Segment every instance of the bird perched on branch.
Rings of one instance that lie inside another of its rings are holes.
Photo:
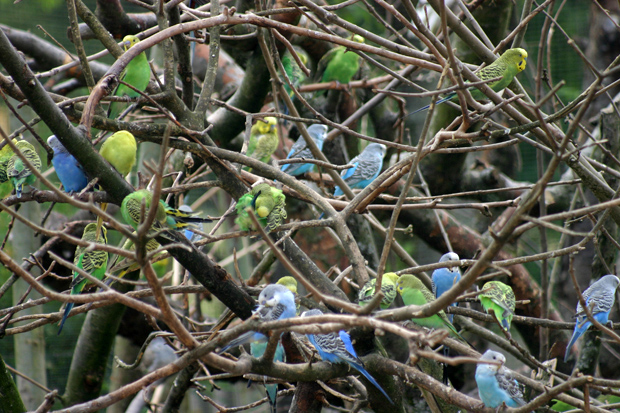
[[[71,155],[58,139],[55,135],[51,135],[47,140],[48,145],[52,148],[54,154],[52,159],[52,163],[55,169],[57,175],[63,186],[65,192],[79,192],[87,186],[88,182],[88,178],[82,166],[73,155]]]
[[[36,177],[17,154],[13,153],[6,165],[6,175],[10,181],[16,192],[17,197],[20,199],[24,185],[31,185],[36,179]],[[17,148],[19,151],[38,172],[41,168],[41,161],[33,145],[24,140],[21,140],[16,143]]]
[[[108,252],[100,250],[95,250],[90,247],[78,246],[75,253],[74,260],[74,265],[99,280],[103,280],[108,260]],[[107,244],[107,231],[105,227],[101,227],[101,233],[97,237],[97,225],[94,223],[90,223],[85,228],[83,233],[82,240],[92,243]],[[77,295],[81,293],[90,282],[76,271],[73,274],[73,280],[71,284],[71,295]],[[59,326],[58,335],[62,331],[64,324],[71,310],[75,304],[70,302],[66,305],[64,313]]]
[[[265,122],[259,119],[256,124],[252,126],[247,153],[247,156],[265,163],[269,163],[271,157],[278,147],[279,143],[279,138],[277,128],[277,119],[274,117],[266,117]]]
[[[0,184],[8,181],[9,179],[7,175],[7,165],[9,161],[14,154],[14,153],[10,145],[6,144],[0,150]],[[12,143],[17,145],[18,140],[13,138]],[[0,143],[4,142],[0,139]]]
[[[381,309],[387,309],[392,303],[397,295],[396,286],[399,276],[394,273],[390,272],[383,274],[381,286],[381,291],[384,297],[381,301],[380,306]],[[375,290],[377,279],[374,278],[365,283],[358,293],[358,302],[360,306],[364,306],[370,301],[371,301],[375,294]]]
[[[432,276],[432,287],[433,295],[438,298],[455,285],[461,278],[461,273],[459,267],[455,265],[455,267],[439,268],[433,271]],[[445,254],[440,258],[439,262],[459,261],[459,257],[455,252],[450,252]],[[453,314],[447,314],[449,321],[453,322]],[[457,303],[452,303],[451,306],[457,306]]]
[[[284,68],[287,76],[295,88],[298,88],[306,76],[295,60],[292,54],[287,50],[282,57],[282,65]],[[306,65],[308,61],[308,54],[302,49],[296,47],[295,52],[302,63]],[[285,90],[292,99],[294,94],[290,86],[283,80]]]
[[[264,226],[267,232],[271,232],[281,225],[287,217],[285,206],[286,197],[281,190],[273,187],[266,183],[260,183],[252,188],[249,192],[245,194],[237,201],[236,208],[238,216],[235,221],[239,226],[242,231],[255,230],[254,225],[246,208],[252,208],[257,216],[259,223]]]
[[[414,305],[421,306],[429,303],[435,300],[435,298],[431,291],[424,285],[420,279],[410,274],[402,274],[397,281],[397,291],[401,296],[405,305]],[[429,317],[419,318],[412,318],[412,322],[421,326],[433,329],[448,329],[452,335],[460,338],[465,341],[450,322],[447,317],[444,311],[442,310]]]
[[[501,77],[501,79],[486,84],[493,90],[498,93],[509,85],[513,80],[516,75],[525,69],[528,56],[528,52],[521,48],[514,48],[505,51],[500,57],[488,66],[485,67],[475,74],[481,81],[489,80]],[[488,98],[479,89],[472,87],[469,89],[474,100],[483,100]],[[456,101],[457,97],[457,92],[452,92],[436,102],[436,106],[449,100]],[[408,116],[427,109],[431,106],[427,105],[409,114]]]
[[[498,409],[504,404],[509,407],[517,408],[526,404],[523,398],[523,395],[518,383],[504,366],[506,360],[503,354],[488,349],[479,360],[484,361],[490,361],[500,363],[498,364],[479,363],[476,369],[475,378],[478,388],[479,395],[485,406],[491,408]]]
[[[609,314],[614,304],[616,291],[620,282],[619,278],[613,275],[605,275],[595,282],[588,288],[582,294],[587,307],[594,319],[603,325],[608,323]],[[572,346],[592,324],[580,302],[578,302],[575,316],[576,320],[574,332],[566,348],[564,360],[566,363],[570,355]]]
[[[350,82],[359,69],[360,65],[360,56],[356,53],[352,51],[348,51],[346,46],[337,46],[326,53],[319,61],[316,72],[321,75],[321,83],[336,81],[341,84],[346,84]],[[358,43],[362,44],[366,41],[362,36],[354,35],[350,39]]]
[[[392,404],[394,404],[390,397],[365,368],[363,363],[357,355],[351,341],[349,334],[342,329],[337,333],[333,332],[325,334],[306,334],[308,339],[318,352],[321,359],[331,363],[346,363],[360,373],[378,389],[387,399]],[[303,312],[301,317],[307,317],[323,315],[322,311],[317,309],[314,309]]]
[[[259,295],[258,300],[258,305],[253,313],[263,322],[279,320],[294,317],[296,313],[295,299],[292,291],[283,285],[277,284],[268,284]],[[267,348],[268,336],[258,332],[250,331],[229,342],[220,352],[221,353],[233,347],[250,343],[252,357],[261,358]],[[276,411],[277,384],[265,384],[268,397],[272,408],[272,412]],[[284,350],[279,342],[274,357],[274,361],[284,361]]]
[[[136,161],[137,145],[135,138],[131,133],[125,130],[121,130],[116,132],[108,138],[106,140],[101,147],[100,152],[101,156],[105,159],[125,178],[131,171]]]
[[[286,159],[296,158],[303,159],[315,159],[307,145],[303,136],[300,136],[293,145]],[[323,145],[328,129],[326,125],[320,124],[313,124],[307,128],[307,132],[316,144],[319,150],[322,150]],[[283,164],[281,167],[281,171],[293,176],[298,176],[310,171],[314,168],[314,164],[310,163],[294,163],[290,164]]]
[[[193,223],[211,222],[211,219],[198,217],[193,213],[189,214],[173,208],[166,204],[163,200],[159,200],[153,226],[157,230],[171,229],[178,230],[184,229]],[[125,221],[137,230],[139,225],[148,215],[153,199],[153,194],[145,188],[134,192],[126,196],[123,200],[121,206],[121,213]]]
[[[363,151],[349,162],[353,167],[342,171],[340,175],[351,189],[362,189],[369,185],[380,173],[383,164],[383,160],[387,149],[385,145],[377,143],[370,143]],[[339,196],[344,194],[340,187],[336,186],[334,196]]]
[[[120,80],[134,87],[142,92],[146,90],[149,82],[151,73],[149,64],[144,50],[129,62],[120,76]],[[135,98],[141,96],[138,92],[121,83],[117,87],[112,96],[127,96],[131,98]],[[123,102],[111,102],[108,112],[108,118],[112,119],[116,119],[121,112],[127,107],[127,103]],[[132,47],[141,41],[135,35],[128,35],[123,38],[123,46],[126,52]]]
[[[495,316],[498,321],[505,330],[509,331],[512,319],[513,319],[515,308],[515,296],[511,287],[499,281],[489,281],[482,286],[482,293],[478,295],[485,312],[489,313],[492,309]]]
[[[127,274],[142,268],[134,258],[125,258],[119,261],[120,256],[117,256],[117,259],[110,266],[109,273],[114,274],[118,272],[116,275],[117,278],[122,278]],[[161,246],[155,239],[151,238],[146,242],[145,249],[146,255],[160,248]],[[123,245],[122,249],[129,251],[135,251],[136,247],[133,241],[129,237]],[[114,280],[111,277],[106,280],[106,285],[111,285]],[[134,236],[138,234],[134,232]]]

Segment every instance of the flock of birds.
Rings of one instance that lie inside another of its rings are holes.
[[[439,262],[449,264],[432,273],[433,288],[431,292],[415,275],[389,273],[383,274],[381,286],[382,298],[380,309],[390,308],[398,293],[405,305],[423,305],[431,302],[455,286],[461,278],[458,255],[452,252],[443,255]],[[485,406],[495,408],[502,406],[518,407],[525,404],[520,387],[504,364],[506,360],[503,354],[488,349],[482,357],[475,374],[480,396]],[[285,197],[281,190],[268,183],[259,183],[237,201],[237,225],[243,230],[255,229],[248,211],[256,213],[260,224],[270,231],[277,229],[286,218]],[[0,149],[0,182],[11,181],[17,197],[21,197],[24,187],[33,184],[36,178],[31,169],[41,170],[41,162],[36,150],[29,142],[14,140]],[[346,331],[324,334],[308,334],[307,338],[322,360],[334,363],[346,363],[365,377],[392,403],[392,399],[366,369],[358,356]],[[299,309],[296,303],[297,283],[293,277],[284,277],[278,283],[266,286],[259,295],[255,313],[261,321],[281,320],[299,315]],[[352,189],[365,187],[377,177],[382,167],[387,148],[384,144],[372,143],[349,162],[350,168],[342,171],[341,176]],[[496,318],[500,327],[509,332],[515,309],[515,296],[510,286],[498,281],[488,281],[478,295],[482,307]],[[47,140],[54,153],[52,163],[65,191],[71,193],[83,191],[90,181],[80,164],[66,149],[57,137],[52,136]],[[476,74],[498,93],[526,66],[527,52],[518,48],[508,50],[492,64]],[[117,260],[108,267],[108,252],[80,246],[76,250],[74,264],[81,270],[100,280],[104,279],[106,271],[123,275],[140,267],[131,259]],[[101,147],[100,153],[124,178],[130,173],[136,161],[137,143],[129,131],[118,131],[109,137]],[[603,324],[607,323],[620,279],[613,275],[606,275],[589,287],[582,295],[594,319]],[[276,117],[267,117],[252,126],[247,155],[268,164],[280,142]],[[150,238],[166,229],[181,230],[209,220],[199,217],[190,210],[175,209],[160,200],[152,206],[156,209],[155,218],[149,232]],[[338,46],[318,66],[324,65],[322,81],[348,83],[359,69],[359,55]],[[145,189],[135,191],[123,200],[121,210],[122,218],[137,231],[154,202],[152,193]],[[150,77],[150,67],[143,51],[129,63],[121,79],[138,90],[146,90]],[[440,311],[429,317],[411,319],[415,324],[432,329],[445,329],[457,339],[463,340],[452,324],[453,315]],[[251,342],[251,353],[258,358],[265,352],[267,338],[264,334],[251,331],[228,343],[220,352]],[[81,240],[91,243],[107,244],[107,230],[99,219],[85,227]],[[583,307],[579,303],[576,312],[577,321],[573,335],[566,349],[565,362],[575,341],[592,325]],[[287,159],[309,160],[315,158],[301,136],[291,147]],[[281,171],[293,176],[300,176],[314,169],[314,163],[297,162],[282,165]],[[323,147],[328,128],[321,124],[312,124],[306,129],[319,150]],[[376,279],[372,279],[359,290],[358,303],[363,306],[375,296]],[[295,86],[299,81],[299,70],[291,57],[284,55],[284,68]],[[71,286],[71,294],[81,294],[90,282],[76,271]],[[108,115],[116,119],[127,106],[126,102],[111,102]],[[114,96],[138,97],[139,93],[121,83]],[[275,406],[277,385],[266,384],[269,401]],[[123,42],[126,50],[140,41],[134,36],[126,36]],[[59,329],[59,335],[74,303],[67,303]],[[151,238],[146,245],[148,253],[157,250],[161,245]],[[274,360],[284,361],[284,352],[280,342],[275,353]],[[309,309],[300,316],[310,317],[323,315],[319,309]],[[484,95],[477,89],[471,88],[474,99],[483,99]],[[436,103],[457,99],[455,91]],[[343,195],[342,189],[336,186],[334,196]],[[135,247],[129,239],[124,247],[129,250]],[[363,38],[356,36],[354,41],[363,42]]]
[[[382,300],[379,307],[383,310],[389,308],[399,293],[405,306],[415,305],[420,306],[430,303],[455,286],[461,280],[460,259],[456,253],[450,252],[442,256],[439,262],[448,264],[432,273],[432,291],[425,286],[420,279],[411,274],[384,273],[382,279],[381,286]],[[485,406],[496,409],[503,406],[518,407],[525,405],[522,389],[510,370],[505,367],[506,358],[502,353],[488,349],[482,356],[476,369],[475,376],[479,395]],[[341,331],[324,334],[306,334],[308,340],[316,350],[321,360],[333,363],[344,363],[360,373],[385,396],[392,405],[394,401],[365,368],[362,360],[358,357],[347,332]],[[300,310],[297,304],[297,282],[292,276],[285,276],[275,284],[267,285],[260,294],[254,314],[263,322],[281,320],[299,315]],[[484,284],[478,295],[479,300],[484,310],[495,318],[502,329],[509,332],[516,305],[515,295],[511,287],[499,281],[490,281]],[[586,305],[594,319],[605,325],[615,300],[615,295],[620,279],[613,275],[606,275],[594,283],[582,293]],[[412,319],[413,323],[426,328],[447,330],[451,336],[466,343],[452,324],[452,316],[442,310],[432,316]],[[220,353],[249,342],[253,357],[261,357],[265,350],[268,338],[262,333],[250,331],[233,340],[221,349]],[[565,362],[569,358],[573,344],[592,324],[582,306],[578,304],[576,311],[576,323],[573,335],[566,349]],[[358,291],[358,303],[363,307],[375,296],[376,279],[371,279]],[[265,384],[268,397],[274,412],[276,403],[277,384]],[[273,361],[284,362],[284,349],[279,341]],[[323,312],[318,309],[310,309],[301,313],[301,317],[321,316]],[[451,306],[459,305],[455,301]]]

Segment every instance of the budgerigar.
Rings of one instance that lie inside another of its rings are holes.
[[[286,159],[296,158],[299,159],[315,159],[302,136],[301,135],[293,145]],[[320,124],[313,124],[307,128],[308,133],[321,151],[328,129],[326,125]],[[292,164],[282,164],[281,171],[293,176],[298,176],[310,171],[314,168],[314,164],[310,163],[296,163]]]
[[[397,281],[397,291],[401,296],[405,305],[414,305],[421,306],[436,300],[431,291],[424,285],[420,279],[410,274],[402,274]],[[429,317],[421,318],[413,318],[412,322],[421,326],[433,329],[447,329],[456,337],[462,338],[448,319],[444,311],[440,310],[439,312]]]
[[[528,54],[523,48],[514,48],[505,51],[497,60],[482,69],[476,74],[479,79],[483,81],[497,78],[501,76],[501,79],[487,84],[491,89],[498,93],[509,85],[517,74],[525,69],[527,60]],[[469,88],[470,92],[475,100],[483,100],[487,98],[478,88]],[[436,105],[443,103],[449,100],[455,101],[457,96],[457,92],[451,92],[445,97],[437,101]],[[430,104],[411,113],[412,114],[428,109]]]
[[[123,200],[121,206],[121,213],[125,221],[136,229],[140,223],[147,217],[154,194],[147,190],[143,189],[134,192],[126,196]],[[163,200],[159,200],[159,202],[153,226],[157,229],[164,229],[166,228],[179,230],[188,227],[191,223],[210,222],[210,219],[197,217],[196,214],[188,214],[173,208],[166,204]],[[144,216],[141,215],[143,201],[144,203]]]
[[[114,274],[118,272],[116,275],[117,278],[122,278],[128,273],[135,271],[141,268],[134,258],[125,258],[112,263],[109,270],[109,273]],[[162,246],[154,239],[149,239],[146,244],[145,249],[147,254],[148,254],[160,248]],[[130,239],[127,239],[122,248],[129,251],[135,251],[136,249],[134,242]],[[106,284],[111,285],[114,279],[108,278],[110,281],[106,281]],[[135,231],[133,235],[136,235]]]
[[[0,150],[0,184],[8,181],[7,170],[7,165],[9,161],[14,154],[10,146],[6,143]],[[17,145],[18,140],[13,138],[12,143]],[[0,139],[0,143],[5,142]]]
[[[322,73],[321,82],[328,82],[335,81],[344,84],[348,84],[359,69],[360,63],[360,56],[356,53],[352,51],[347,51],[346,46],[337,46],[325,54],[320,60],[317,66],[317,75]],[[360,43],[364,43],[364,38],[358,35],[353,35],[351,39],[356,42]]]
[[[605,275],[595,282],[582,293],[585,303],[593,318],[603,325],[608,323],[608,318],[615,301],[616,290],[620,282],[619,278],[613,275]],[[578,301],[576,309],[576,322],[573,334],[567,346],[565,353],[564,361],[567,362],[570,355],[572,346],[592,324],[587,317],[584,309]]]
[[[294,317],[296,313],[295,301],[293,293],[287,287],[277,284],[270,284],[263,289],[258,298],[258,304],[254,312],[261,321],[265,322],[279,320]],[[260,358],[264,353],[268,339],[264,334],[257,332],[250,331],[229,342],[219,353],[223,352],[231,348],[251,342],[251,354],[255,357]],[[276,411],[277,384],[265,384],[267,393],[272,409],[272,413]],[[279,342],[274,357],[274,361],[284,361],[284,350]]]
[[[503,354],[488,349],[479,360],[484,361],[492,361],[501,363],[501,365],[483,363],[479,363],[476,369],[475,378],[478,388],[478,392],[481,399],[486,407],[497,409],[504,404],[509,407],[517,408],[526,404],[523,398],[523,395],[518,383],[504,366],[506,360]]]
[[[131,172],[132,168],[136,161],[137,144],[133,134],[125,130],[122,130],[115,133],[105,140],[99,152],[124,178]]]
[[[332,363],[346,363],[360,373],[378,389],[387,399],[390,403],[394,404],[390,397],[365,368],[363,363],[357,355],[351,341],[349,334],[342,329],[338,333],[332,332],[325,334],[307,334],[308,339],[318,352],[321,360]],[[323,314],[321,310],[315,309],[304,311],[301,316],[304,317],[319,316]]]
[[[455,267],[440,268],[433,271],[432,276],[432,287],[433,295],[438,298],[447,291],[461,279],[461,272],[458,266],[453,266]],[[439,262],[459,261],[459,257],[455,252],[450,252],[445,254],[440,258]],[[447,314],[449,321],[453,322],[453,314]],[[453,306],[457,306],[457,302],[450,304]]]
[[[282,64],[285,70],[286,74],[294,87],[297,88],[302,82],[306,76],[297,63],[294,58],[292,54],[287,50],[282,57]],[[306,52],[301,49],[296,49],[295,52],[299,58],[301,62],[305,65],[308,61],[308,57]],[[283,81],[285,90],[289,95],[292,98],[294,94],[288,83]]]
[[[91,249],[88,247],[78,246],[75,253],[74,261],[74,265],[101,281],[105,275],[108,258],[108,253],[104,251]],[[90,223],[85,228],[83,233],[82,240],[92,243],[107,244],[107,231],[105,227],[102,227],[99,237],[96,236],[97,228],[96,223]],[[71,284],[71,295],[79,295],[90,282],[82,276],[77,271],[73,273],[73,280]],[[59,326],[58,335],[62,331],[64,324],[71,310],[74,306],[74,303],[67,303],[63,316]]]
[[[483,285],[481,294],[479,294],[479,298],[484,310],[488,313],[490,309],[494,311],[495,316],[503,328],[508,331],[514,315],[515,307],[515,296],[511,287],[499,281],[489,281]]]
[[[235,221],[243,231],[254,230],[254,226],[246,208],[250,207],[254,210],[261,225],[265,226],[267,232],[271,232],[281,225],[287,216],[285,205],[286,198],[282,191],[273,187],[266,183],[261,183],[253,187],[250,192],[244,195],[237,201],[236,208],[238,216]]]
[[[8,178],[15,189],[17,197],[20,199],[24,185],[31,185],[36,179],[36,177],[17,154],[13,154],[6,164],[6,173]],[[21,140],[16,143],[17,148],[36,170],[40,171],[41,167],[41,161],[33,145],[24,140]]]
[[[120,76],[120,80],[131,85],[144,93],[149,83],[151,71],[145,52],[143,51],[129,62]],[[109,107],[108,118],[112,119],[116,119],[121,112],[127,107],[127,103],[123,102],[112,102]],[[140,94],[120,82],[113,95],[114,96],[127,96],[133,98],[140,96]],[[125,51],[141,41],[135,35],[126,35],[123,40],[123,44]]]
[[[108,137],[101,147],[100,152],[101,156],[105,159],[125,178],[131,171],[136,161],[137,145],[134,135],[125,130],[121,130]],[[103,222],[102,217],[98,215],[97,222],[97,232],[98,234]],[[107,203],[101,203],[101,210],[106,211],[107,207]]]
[[[63,186],[65,192],[79,192],[87,186],[88,182],[87,176],[82,166],[73,155],[71,155],[54,134],[47,139],[47,142],[54,152],[52,163],[55,169],[57,175]]]
[[[274,117],[266,117],[264,122],[260,119],[252,126],[247,153],[247,156],[265,163],[269,163],[273,154],[277,149],[279,142],[279,138],[277,128],[277,119]]]
[[[290,276],[284,276],[278,280],[276,284],[282,285],[289,289],[293,294],[295,298],[296,306],[296,314],[299,315],[300,305],[299,298],[297,293],[297,289],[298,285],[297,281],[294,277]]]
[[[396,284],[399,278],[397,274],[391,272],[383,274],[381,286],[381,291],[384,296],[380,304],[380,309],[387,309],[392,303],[397,295]],[[358,293],[358,302],[360,306],[364,306],[372,299],[375,294],[376,278],[374,278],[365,283]]]
[[[383,164],[383,160],[387,149],[385,145],[376,143],[370,143],[361,153],[349,162],[353,167],[342,171],[341,176],[351,189],[362,189],[369,185],[380,173]],[[334,196],[339,196],[344,194],[340,187],[336,186]]]

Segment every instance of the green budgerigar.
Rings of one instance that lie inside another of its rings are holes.
[[[325,54],[320,60],[317,66],[317,74],[322,73],[321,78],[321,82],[330,82],[335,81],[344,84],[348,84],[360,68],[360,56],[352,51],[347,51],[346,46],[337,46]],[[357,35],[353,35],[352,40],[359,43],[364,43],[364,37]]]
[[[0,184],[8,181],[7,170],[7,165],[9,161],[14,154],[11,148],[7,143],[0,150]],[[17,144],[18,140],[16,139],[12,139],[13,144]],[[0,142],[4,142],[1,139]]]
[[[36,177],[17,154],[13,154],[9,159],[6,165],[6,175],[15,189],[17,197],[20,199],[24,185],[31,185],[36,179]],[[33,145],[24,140],[16,142],[17,148],[21,153],[37,171],[41,171],[41,161]]]
[[[402,274],[397,281],[397,291],[401,296],[405,305],[414,305],[421,306],[436,300],[431,291],[424,285],[420,279],[410,274]],[[429,317],[423,318],[413,318],[412,321],[421,326],[433,329],[447,329],[455,336],[462,338],[454,327],[449,321],[444,311],[440,310],[439,312]]]
[[[100,152],[103,158],[107,160],[123,177],[126,177],[131,171],[136,161],[137,145],[135,138],[131,133],[125,130],[121,130],[108,137],[101,147]]]
[[[391,272],[383,274],[381,286],[381,291],[384,296],[380,304],[380,309],[386,309],[391,305],[395,298],[397,293],[396,288],[396,283],[399,277],[397,274]],[[375,294],[376,278],[374,278],[365,283],[358,293],[358,302],[360,306],[364,306],[372,299]]]
[[[306,76],[295,60],[292,54],[287,50],[282,57],[282,64],[287,76],[291,82],[291,83],[296,89],[302,83]],[[296,49],[295,52],[302,63],[306,65],[308,61],[308,57],[306,52],[301,49]],[[291,98],[295,95],[294,94],[291,88],[287,83],[283,81],[285,90]]]
[[[92,249],[89,247],[78,246],[75,253],[74,260],[74,265],[99,280],[104,279],[109,254],[105,251]],[[90,223],[85,228],[83,233],[82,240],[92,243],[107,244],[107,231],[105,227],[101,227],[101,232],[97,238],[97,227],[95,223]],[[71,284],[71,295],[77,295],[81,293],[89,283],[87,279],[81,276],[78,272],[73,272],[73,280]],[[62,331],[64,324],[71,310],[74,306],[74,303],[67,303],[63,316],[59,326],[58,335]]]
[[[265,226],[267,232],[271,232],[281,225],[287,217],[285,206],[285,202],[286,198],[282,191],[273,187],[266,183],[261,183],[253,187],[251,191],[242,196],[237,202],[236,209],[238,216],[235,221],[242,231],[254,230],[255,229],[248,212],[246,209],[250,207],[254,210],[261,225]]]
[[[125,258],[119,261],[117,260],[111,264],[109,271],[112,274],[119,273],[115,276],[122,279],[126,274],[137,270],[141,268],[140,266],[134,258]],[[147,254],[148,254],[160,248],[162,246],[154,239],[149,239],[146,244],[145,249]],[[127,239],[122,248],[132,252],[136,250],[135,244],[131,239]],[[110,280],[109,286],[112,282],[112,279],[108,278]],[[136,235],[135,231],[133,235]]]
[[[211,219],[198,217],[196,213],[187,213],[173,208],[166,204],[163,200],[159,200],[153,227],[157,230],[173,229],[178,230],[188,227],[193,223],[207,222],[211,222]],[[153,194],[145,188],[134,192],[126,196],[123,200],[121,206],[121,213],[126,223],[127,223],[137,230],[139,225],[148,215],[153,198]],[[144,210],[141,209],[144,203]]]
[[[511,287],[500,281],[489,281],[483,285],[482,292],[479,296],[480,301],[484,309],[487,313],[493,310],[496,318],[504,329],[508,331],[514,315],[515,307],[515,295]]]
[[[145,91],[149,83],[151,71],[145,52],[143,51],[129,62],[123,72],[121,73],[120,80],[130,85],[143,92]],[[112,102],[109,107],[108,118],[112,119],[116,119],[121,112],[127,107],[127,103],[123,102]],[[140,96],[140,94],[120,82],[113,95],[114,96],[127,96],[133,98]],[[126,35],[123,40],[123,45],[126,52],[140,41],[135,35]]]
[[[273,154],[276,150],[279,144],[279,138],[277,128],[277,119],[274,117],[266,117],[265,122],[259,119],[256,124],[252,126],[247,153],[247,156],[265,163],[269,163]]]
[[[480,70],[476,75],[483,81],[497,78],[501,76],[501,79],[486,84],[493,90],[498,93],[509,85],[513,80],[516,75],[525,69],[528,56],[527,51],[521,48],[514,48],[505,51],[499,58],[489,65]],[[475,100],[483,100],[488,98],[478,88],[469,88],[470,92]],[[457,92],[452,92],[436,102],[436,105],[440,104],[449,100],[457,101]],[[412,114],[428,109],[430,104],[411,113]]]
[[[116,132],[106,139],[101,147],[100,152],[101,156],[109,162],[123,177],[127,177],[131,171],[136,161],[137,153],[137,145],[134,135],[124,129]],[[97,219],[97,234],[99,234],[103,221],[100,215]],[[101,203],[101,210],[106,211],[107,207],[107,203]]]

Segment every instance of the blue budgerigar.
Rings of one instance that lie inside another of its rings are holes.
[[[322,360],[332,363],[345,363],[359,372],[379,390],[383,393],[384,396],[393,404],[392,400],[365,368],[362,361],[358,357],[353,347],[349,334],[342,330],[337,333],[333,332],[325,334],[307,334],[308,339],[318,352]],[[301,317],[308,317],[322,315],[322,311],[317,309],[314,309],[303,312]]]
[[[286,159],[297,158],[314,159],[314,158],[303,137],[301,135],[293,145]],[[309,135],[314,141],[319,149],[322,150],[323,145],[328,129],[326,125],[320,124],[312,124],[307,130]],[[314,168],[314,164],[310,163],[295,163],[291,164],[283,164],[280,170],[292,176],[298,176],[310,171]]]
[[[436,269],[432,274],[432,291],[435,297],[438,298],[455,285],[461,278],[461,272],[458,266],[455,263],[455,266]],[[440,263],[460,260],[459,255],[453,252],[449,252],[442,256],[439,261]],[[449,321],[453,322],[453,314],[447,314]],[[452,303],[451,306],[457,306],[457,303]]]
[[[383,164],[383,160],[387,149],[385,145],[376,143],[371,143],[357,156],[348,163],[353,165],[353,167],[342,171],[341,175],[344,180],[351,189],[363,189],[373,181],[380,173]],[[337,186],[335,189],[334,196],[339,196],[344,194],[341,188]]]
[[[277,284],[270,284],[263,289],[258,298],[258,305],[253,313],[263,322],[279,320],[296,316],[296,306],[293,292],[283,285]],[[262,357],[266,348],[267,336],[258,332],[249,331],[228,343],[220,352],[224,352],[230,348],[248,343],[251,343],[251,354],[255,357]],[[275,413],[277,389],[277,384],[268,384],[265,386],[272,409]],[[280,342],[274,356],[274,361],[284,361],[284,352]]]
[[[51,135],[47,140],[48,145],[52,148],[54,154],[52,159],[52,163],[55,169],[56,173],[66,192],[79,192],[87,186],[88,182],[87,176],[83,168],[72,154],[71,155],[58,139],[55,135]]]
[[[488,349],[479,360],[484,361],[491,361],[500,363],[499,365],[495,364],[479,363],[476,369],[475,378],[478,388],[479,395],[485,406],[491,408],[497,409],[504,404],[509,407],[517,408],[526,404],[523,398],[523,395],[518,383],[504,366],[506,360],[503,354]]]
[[[588,309],[595,320],[602,324],[608,323],[609,314],[614,304],[616,290],[620,282],[619,278],[613,275],[605,275],[595,282],[588,288],[582,294]],[[582,305],[578,302],[576,309],[576,322],[574,332],[566,348],[564,361],[566,362],[569,358],[572,346],[591,325],[591,321],[589,321]]]

